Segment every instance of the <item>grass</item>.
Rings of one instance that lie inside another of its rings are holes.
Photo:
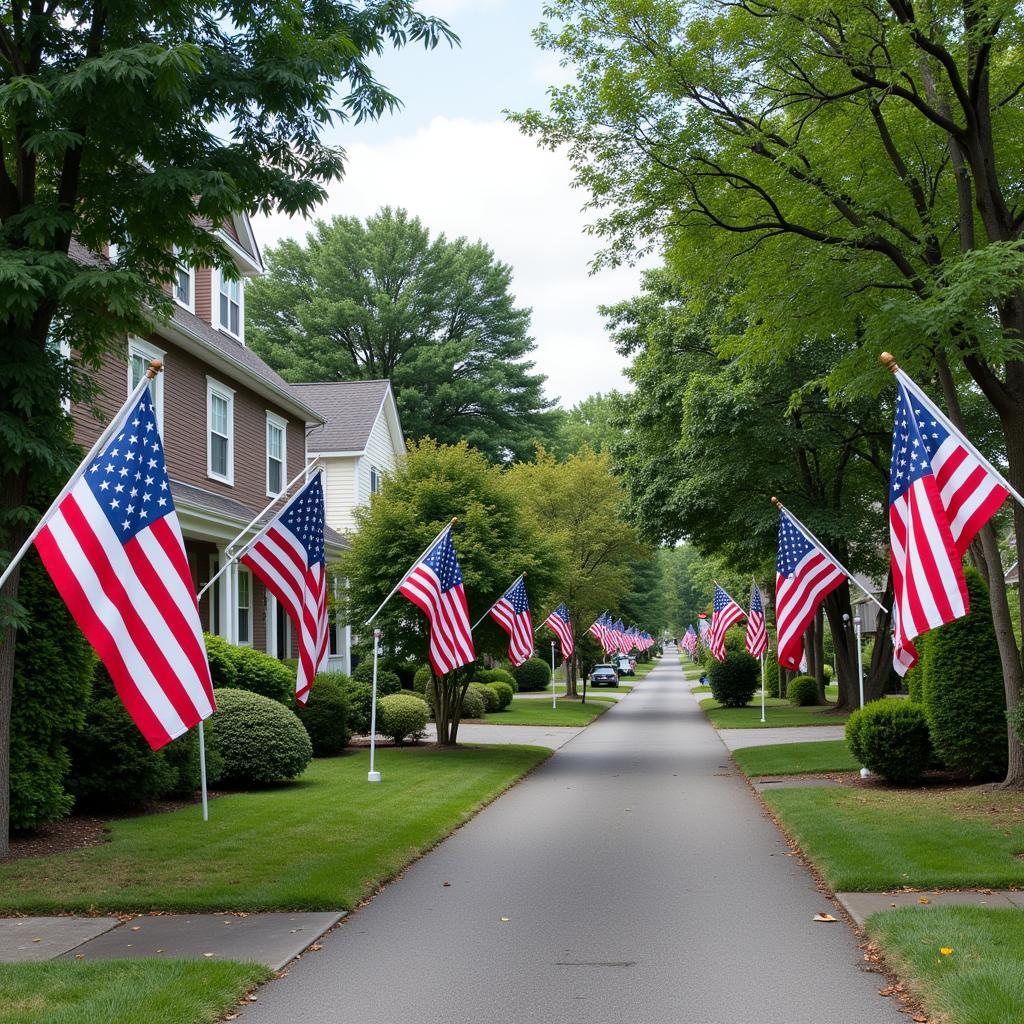
[[[920,888],[1003,887],[1024,885],[1024,861],[1017,859],[1024,851],[1024,795],[986,789],[888,791],[830,788],[777,790],[764,795],[769,806],[835,891],[882,891],[904,886]]]
[[[961,906],[909,908],[873,914],[865,924],[870,937],[879,944],[887,960],[931,1014],[959,1024],[1017,1024],[1024,1019],[1024,972],[1020,968],[1024,949],[1024,914],[1019,910]],[[940,952],[943,948],[953,950],[945,956]]]
[[[847,748],[845,740],[780,744],[761,747],[742,748],[733,752],[734,761],[748,777],[802,774],[824,772],[855,771],[860,767]]]
[[[791,705],[788,701],[777,698],[766,698],[766,723],[762,724],[760,720],[761,708],[759,697],[745,707],[739,708],[723,708],[713,699],[702,700],[700,705],[716,728],[770,728],[774,727],[843,725],[848,717],[848,713],[836,713],[829,708],[820,706],[800,707]]]
[[[484,721],[488,724],[518,726],[557,726],[578,727],[587,725],[595,718],[609,709],[610,703],[606,701],[590,702],[590,696],[588,692],[588,702],[584,704],[571,700],[560,699],[553,710],[548,700],[514,698],[510,707],[506,711],[489,714]]]
[[[148,1024],[209,1024],[220,1019],[247,991],[270,976],[270,970],[252,963],[168,961],[140,959],[87,962],[61,961],[0,965],[0,1024]]]
[[[110,822],[110,841],[104,845],[0,865],[0,913],[178,910],[186,911],[350,909],[551,754],[546,748],[494,744],[486,747],[378,749],[376,765],[384,779],[376,785],[367,784],[368,751],[315,761],[298,782],[271,789],[222,797],[211,802],[209,823],[202,823],[197,807]]]
[[[691,692],[698,693],[710,693],[710,686],[706,685],[699,685],[691,688]]]

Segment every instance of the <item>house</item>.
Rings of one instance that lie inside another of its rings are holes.
[[[108,355],[95,376],[101,392],[92,404],[70,407],[77,443],[89,448],[144,374],[151,360],[160,359],[164,368],[151,385],[157,417],[162,429],[168,470],[192,576],[197,593],[216,573],[225,559],[225,548],[307,466],[306,431],[324,426],[318,413],[284,380],[245,345],[244,281],[262,273],[264,267],[247,218],[239,214],[219,230],[241,277],[234,281],[213,267],[182,268],[170,290],[176,306],[168,323],[157,323],[146,337],[128,337],[123,347]],[[291,623],[282,606],[248,570],[234,563],[199,602],[203,628],[235,644],[255,647],[282,659],[295,656]],[[342,630],[334,628],[331,637],[331,668],[340,669],[349,663]],[[347,544],[335,531],[327,531],[328,559],[336,558]],[[87,263],[105,259],[74,244],[70,255]]]

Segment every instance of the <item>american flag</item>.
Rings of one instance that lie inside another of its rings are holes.
[[[398,589],[406,597],[425,612],[430,624],[428,658],[436,674],[442,676],[476,660],[476,656],[471,634],[471,627],[461,571],[453,544],[450,525],[413,567]]]
[[[725,639],[726,633],[730,627],[744,617],[745,611],[716,583],[715,588],[709,650],[717,660],[722,661],[726,660],[725,645]]]
[[[619,651],[624,653],[626,648],[625,628],[622,619],[618,619],[613,624],[611,628],[612,638],[614,642],[613,650]]]
[[[532,620],[524,577],[520,577],[493,606],[489,614],[509,635],[509,659],[513,666],[518,666],[531,657],[534,649]]]
[[[107,442],[51,511],[34,542],[43,563],[81,630],[105,665],[125,707],[153,749],[159,749],[210,715],[215,706],[194,588],[172,496],[159,430],[147,387],[127,402]]]
[[[299,638],[296,700],[305,705],[315,676],[327,657],[329,625],[325,549],[325,520],[322,472],[319,472],[294,495],[274,518],[244,549],[239,560],[257,576],[284,607]]]
[[[589,628],[588,632],[593,636],[604,646],[604,637],[606,629],[606,614],[602,613]]]
[[[776,596],[776,618],[778,661],[784,668],[798,670],[802,653],[802,637],[823,599],[846,579],[845,572],[832,557],[812,540],[784,509],[780,509],[777,561]]]
[[[895,417],[889,493],[891,558],[894,587],[894,667],[901,676],[918,661],[912,639],[931,629],[965,615],[970,611],[961,558],[975,535],[1001,505],[1010,491],[973,453],[933,405],[902,372],[898,380],[899,397]]]
[[[767,636],[762,594],[758,586],[754,581],[752,588],[750,607],[747,621],[746,640],[746,649],[754,658],[760,658],[767,648]]]
[[[614,623],[609,613],[605,613],[603,617],[603,632],[601,638],[600,637],[603,650],[606,656],[615,651],[617,643],[617,640],[614,629]]]
[[[691,657],[695,656],[698,639],[697,634],[692,624],[690,624],[681,641],[683,647],[690,653]]]
[[[547,618],[544,624],[550,628],[558,636],[561,647],[563,660],[567,659],[572,656],[574,649],[573,629],[569,612],[565,604],[561,603]]]
[[[698,620],[699,636],[700,641],[705,647],[709,647],[709,637],[711,630],[711,626],[707,619],[705,614],[701,613]]]

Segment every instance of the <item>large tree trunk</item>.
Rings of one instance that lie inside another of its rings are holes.
[[[463,670],[457,670],[435,681],[435,718],[438,746],[453,746],[457,744],[458,727],[461,719],[462,701],[471,680],[471,674]]]
[[[564,660],[562,667],[566,676],[566,697],[574,698],[578,696],[577,684],[578,674],[578,661],[575,652],[568,660]],[[553,672],[552,681],[553,687],[555,684],[555,675]]]

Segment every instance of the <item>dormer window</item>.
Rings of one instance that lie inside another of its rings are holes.
[[[175,301],[189,311],[194,313],[195,287],[195,272],[193,268],[179,262],[175,268],[175,277],[172,287],[172,291]],[[180,251],[176,246],[174,252],[175,257],[179,257]]]
[[[219,325],[220,329],[241,341],[243,337],[243,287],[241,279],[230,279],[223,272],[219,270]]]

